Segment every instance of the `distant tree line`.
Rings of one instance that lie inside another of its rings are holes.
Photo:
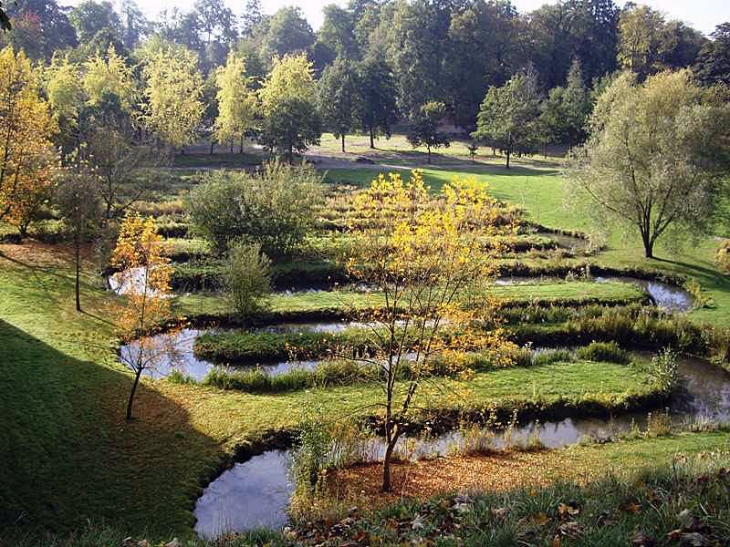
[[[23,85],[7,87],[3,107],[13,114],[4,121],[19,137],[16,150],[24,151],[20,127],[29,116],[37,123],[46,118],[11,108],[22,96],[33,96],[37,108],[52,118],[32,135],[39,157],[30,162],[23,155],[19,183],[0,181],[0,195],[18,194],[24,180],[44,180],[24,171],[48,165],[49,143],[61,151],[60,164],[82,161],[103,181],[105,218],[120,217],[132,199],[120,203],[118,189],[135,168],[158,160],[163,150],[179,152],[202,139],[242,151],[247,140],[256,140],[270,152],[290,159],[318,142],[323,131],[332,131],[346,151],[346,136],[358,132],[369,136],[371,146],[400,123],[413,146],[425,146],[430,162],[432,150],[448,145],[453,132],[472,137],[471,149],[484,144],[504,152],[507,168],[513,155],[537,152],[551,143],[574,147],[587,140],[587,123],[599,97],[622,70],[634,73],[639,83],[666,70],[688,69],[697,84],[707,89],[730,82],[730,24],[720,24],[711,39],[681,22],[672,21],[648,7],[628,2],[622,10],[611,0],[566,0],[520,14],[508,0],[353,0],[345,7],[325,6],[323,26],[315,33],[297,8],[288,7],[266,16],[259,0],[249,0],[239,18],[220,0],[197,0],[190,12],[164,11],[151,22],[132,0],[124,0],[116,8],[108,1],[85,0],[74,7],[62,7],[53,0],[20,0],[3,4],[13,29],[1,34],[5,67]],[[15,204],[14,215],[21,218],[23,208]]]

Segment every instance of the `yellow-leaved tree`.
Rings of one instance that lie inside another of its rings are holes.
[[[313,63],[308,60],[306,54],[289,54],[279,58],[274,58],[272,69],[259,92],[261,102],[264,114],[269,115],[279,104],[296,99],[314,102],[316,97],[316,88]]]
[[[84,90],[80,75],[80,67],[62,56],[54,56],[50,65],[44,75],[44,87],[53,116],[61,131],[67,135],[77,126],[78,117],[84,103]]]
[[[126,415],[128,420],[132,419],[132,412],[135,393],[141,376],[144,371],[155,367],[166,349],[161,347],[151,336],[168,323],[172,317],[169,297],[171,270],[163,239],[157,232],[156,223],[152,217],[143,218],[136,213],[128,213],[122,221],[118,238],[112,257],[112,265],[122,272],[123,284],[127,287],[116,317],[117,331],[119,339],[134,349],[122,353],[122,359],[135,375],[134,381],[127,404]]]
[[[9,47],[0,51],[0,219],[14,224],[24,233],[33,214],[46,198],[51,187],[57,163],[51,140],[55,127],[48,104],[40,95],[39,82],[28,59],[23,52],[16,53]]]
[[[97,54],[84,63],[83,88],[87,97],[87,103],[91,106],[101,106],[107,96],[113,96],[117,98],[122,109],[128,113],[132,113],[135,105],[137,92],[136,85],[132,69],[127,65],[123,57],[117,54],[114,46],[110,45],[105,55]]]
[[[182,46],[171,44],[163,44],[159,47],[155,48],[146,56],[143,74],[146,83],[145,96],[147,100],[145,118],[146,125],[161,141],[174,148],[180,149],[194,142],[196,138],[196,130],[200,123],[205,107],[201,99],[203,91],[203,80],[198,68],[197,54]]]
[[[245,60],[231,51],[228,57],[226,65],[218,68],[216,74],[218,113],[215,123],[215,131],[216,139],[220,144],[238,142],[240,146],[240,152],[243,153],[243,143],[246,132],[251,129],[255,121],[258,102],[256,95],[250,88],[250,79],[246,75]]]
[[[505,342],[500,331],[474,327],[480,318],[492,318],[496,303],[488,294],[489,285],[497,273],[496,255],[500,250],[496,237],[513,231],[515,226],[500,221],[500,207],[482,185],[473,180],[454,179],[443,186],[439,194],[433,195],[425,185],[420,171],[413,171],[407,182],[398,174],[380,175],[367,190],[356,196],[353,217],[358,221],[349,228],[353,241],[349,253],[348,268],[353,275],[375,286],[383,295],[384,307],[370,317],[371,346],[377,348],[375,355],[357,359],[380,366],[384,397],[382,401],[386,447],[383,465],[383,491],[392,490],[390,464],[399,438],[404,434],[418,395],[420,409],[431,397],[443,397],[443,384],[428,381],[437,375],[436,362],[456,362],[466,349],[477,347],[490,352],[505,365],[508,358],[503,350],[512,345]],[[452,372],[457,375],[469,373],[463,360]],[[458,331],[458,336],[447,335]]]

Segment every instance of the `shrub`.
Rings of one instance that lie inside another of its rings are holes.
[[[275,162],[266,165],[261,173],[256,175],[228,172],[209,173],[207,182],[200,185],[191,192],[188,204],[191,222],[195,232],[211,242],[219,253],[225,252],[232,241],[241,240],[260,243],[263,253],[271,257],[279,257],[292,254],[302,243],[315,223],[315,207],[320,201],[321,194],[320,177],[311,166],[294,167]]]
[[[230,246],[227,259],[224,264],[222,275],[223,285],[232,308],[239,317],[249,317],[260,313],[268,309],[268,297],[271,291],[271,262],[261,251],[261,244],[236,242]]]
[[[664,351],[655,356],[652,360],[651,371],[656,383],[662,391],[669,392],[675,388],[679,379],[677,355],[670,349],[665,349]]]
[[[576,351],[577,358],[581,359],[599,362],[608,362],[626,364],[630,363],[630,357],[628,353],[620,348],[615,342],[593,342],[586,347],[580,348]]]

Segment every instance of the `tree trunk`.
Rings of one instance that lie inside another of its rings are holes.
[[[288,161],[291,166],[293,163],[293,147],[294,146],[290,145],[288,151]]]
[[[344,153],[346,152],[345,147],[345,135],[343,134],[340,136],[341,140],[341,149],[342,153]]]
[[[211,140],[210,147],[209,155],[211,155],[211,157],[214,153],[215,141],[213,140]]]
[[[648,232],[642,232],[642,240],[645,254],[645,258],[649,259],[654,258],[653,253],[653,249],[654,243],[651,238]]]
[[[142,368],[139,368],[136,373],[134,382],[132,388],[128,401],[126,412],[126,418],[128,421],[132,420],[132,411],[133,403],[136,391],[142,372]]]
[[[80,242],[76,240],[75,245],[75,295],[76,309],[79,313],[82,311],[80,297]]]
[[[374,130],[371,126],[369,129],[370,148],[373,149],[375,149],[374,142]]]
[[[431,146],[429,145],[427,145],[427,162],[430,166],[431,162]]]
[[[241,135],[240,142],[240,154],[242,155],[244,152],[244,139],[243,135]]]
[[[388,443],[386,449],[383,462],[382,489],[383,492],[392,492],[391,467],[392,458],[395,447],[398,438],[394,436],[394,440]]]
[[[510,159],[511,153],[509,149],[506,152],[506,169],[510,169]]]

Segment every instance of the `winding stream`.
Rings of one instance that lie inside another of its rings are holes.
[[[286,508],[293,492],[293,486],[288,477],[288,467],[291,451],[267,451],[242,463],[237,463],[210,484],[197,502],[194,513],[197,519],[195,530],[202,538],[214,538],[224,532],[242,530],[263,525],[279,529],[288,523]],[[730,420],[730,374],[703,360],[683,357],[680,361],[680,387],[670,401],[667,410],[674,424],[705,420],[724,421]],[[507,440],[504,433],[485,431],[486,441],[495,449],[526,444],[537,439],[547,448],[559,448],[578,443],[587,439],[608,440],[635,427],[645,428],[647,419],[646,413],[628,413],[609,420],[598,418],[570,418],[542,423],[532,422],[513,428]],[[432,439],[416,438],[408,439],[401,448],[402,454],[412,459],[447,455],[455,450],[467,447],[471,441],[457,430]],[[381,441],[375,439],[367,452],[371,461],[382,460],[383,446]]]

